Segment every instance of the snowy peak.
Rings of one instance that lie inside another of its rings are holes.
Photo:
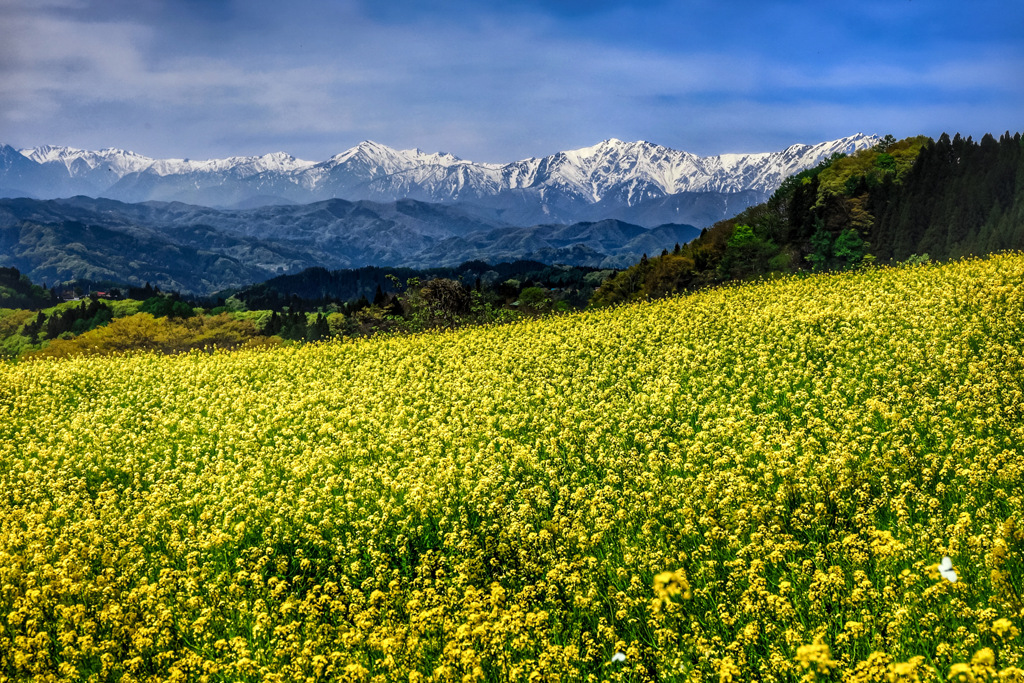
[[[111,171],[119,178],[128,173],[143,171],[154,163],[153,159],[125,150],[109,148],[98,151],[91,151],[68,147],[46,145],[36,148],[19,150],[22,155],[40,164],[64,165],[71,177],[78,177],[100,169]]]
[[[270,171],[287,172],[311,167],[315,163],[303,161],[281,151],[261,156],[237,157],[199,161],[184,159],[155,159],[124,150],[114,148],[92,151],[68,147],[47,145],[29,149],[18,150],[23,156],[40,164],[59,164],[64,166],[72,177],[82,176],[91,171],[104,170],[113,173],[112,180],[118,180],[128,174],[147,172],[162,176],[199,172],[206,173],[229,172],[244,176]]]
[[[318,165],[307,173],[296,175],[295,182],[330,196],[352,199],[396,200],[402,198],[411,198],[434,202],[451,202],[470,197],[490,196],[503,190],[498,180],[502,166],[495,164],[478,164],[463,160],[447,152],[425,153],[418,149],[397,150],[374,141],[366,141]]]
[[[680,181],[686,175],[694,171],[697,156],[644,141],[625,142],[612,138],[593,146],[559,153],[541,162],[549,179],[548,183],[572,189],[596,203],[600,201],[609,193],[625,185],[632,185],[638,189],[643,188],[642,194],[668,195],[687,190]]]
[[[418,149],[397,150],[382,144],[371,141],[364,141],[358,145],[318,165],[326,169],[332,169],[338,167],[349,168],[375,177],[408,172],[425,167],[448,167],[458,165],[472,165],[446,152],[427,154]]]
[[[804,144],[795,144],[779,152],[744,154],[725,154],[698,159],[698,172],[690,176],[688,191],[712,191],[729,192],[748,189],[770,194],[789,176],[816,165],[835,153],[847,154],[873,146],[880,139],[876,136],[860,133],[837,140],[810,145]]]
[[[193,173],[226,173],[243,178],[267,172],[287,173],[312,167],[316,163],[297,159],[283,151],[260,156],[234,157],[199,161],[187,159],[172,159],[155,161],[146,171],[164,176]]]
[[[834,141],[810,145],[793,145],[780,152],[745,154],[730,154],[702,157],[643,141],[626,143],[612,138],[594,146],[556,154],[547,166],[552,179],[561,184],[574,187],[599,202],[608,191],[625,184],[648,186],[649,191],[670,195],[685,192],[738,192],[749,190],[770,193],[788,176],[815,165],[835,152],[849,153],[876,144],[878,137],[860,134]]]

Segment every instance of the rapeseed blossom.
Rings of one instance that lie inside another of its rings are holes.
[[[782,279],[567,316],[412,336],[163,357],[144,354],[0,364],[0,683],[8,681],[760,681],[839,680],[846,681],[1021,680],[1024,652],[1019,630],[1024,570],[1024,256],[1009,254],[948,264]]]

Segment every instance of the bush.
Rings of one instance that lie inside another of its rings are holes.
[[[169,354],[204,348],[234,348],[258,337],[259,333],[251,322],[244,320],[237,320],[226,314],[209,317],[197,317],[184,320],[169,318],[156,318],[152,314],[143,312],[126,318],[116,319],[106,326],[91,331],[69,340],[56,339],[43,349],[27,353],[30,357],[65,357],[75,355],[105,355],[137,350],[144,351],[155,351]]]

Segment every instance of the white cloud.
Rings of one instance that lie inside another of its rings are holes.
[[[1019,74],[1024,73],[1024,59],[1020,56],[979,54],[969,59],[957,58],[935,61],[921,65],[909,65],[862,61],[855,64],[847,63],[817,67],[790,64],[781,66],[768,74],[768,85],[789,89],[826,91],[857,88],[879,88],[908,91],[930,89],[939,92],[954,92],[968,90],[991,90],[1013,93],[1021,93]]]

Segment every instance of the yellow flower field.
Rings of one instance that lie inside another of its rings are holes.
[[[791,279],[707,291],[691,296],[502,326],[265,350],[0,363],[0,681],[543,681],[806,681],[1024,680],[1024,255],[1012,254],[950,264]]]

